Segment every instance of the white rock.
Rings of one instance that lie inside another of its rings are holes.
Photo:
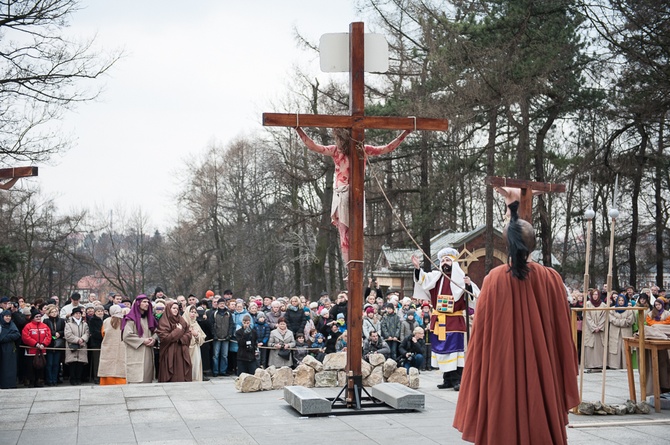
[[[340,352],[338,353],[332,353],[325,356],[323,364],[323,370],[344,370],[346,367],[346,352]]]
[[[363,379],[363,385],[367,387],[371,387],[384,382],[383,370],[381,366],[376,366],[372,371],[368,377]]]
[[[235,385],[237,390],[244,393],[249,392],[253,392],[260,391],[261,387],[261,381],[258,377],[246,373],[242,373],[235,381]]]
[[[400,383],[408,387],[409,381],[407,372],[404,367],[400,367],[395,369],[395,370],[387,379],[388,382],[395,383]]]
[[[369,376],[372,371],[373,367],[372,365],[364,360],[362,360],[361,363],[361,372],[363,379],[364,379]]]
[[[393,373],[397,368],[397,362],[394,360],[389,358],[384,362],[383,367],[383,374],[385,379],[388,379]]]
[[[375,353],[369,355],[369,360],[370,364],[374,367],[381,365],[386,361],[386,359],[383,354]]]
[[[299,364],[293,372],[293,385],[298,386],[302,386],[312,388],[315,384],[315,370],[311,367],[304,364]]]
[[[257,368],[255,374],[255,376],[259,378],[261,381],[261,390],[271,390],[272,388],[272,378],[270,374],[267,370],[259,368]]]
[[[302,364],[312,367],[316,372],[320,372],[323,371],[323,364],[317,360],[317,359],[310,355],[308,355],[302,360]]]
[[[293,373],[291,368],[287,367],[283,367],[278,369],[272,377],[272,389],[280,389],[285,386],[289,386],[293,385]]]
[[[333,370],[325,371],[319,372],[315,374],[315,387],[332,387],[337,386],[338,382],[338,372]]]

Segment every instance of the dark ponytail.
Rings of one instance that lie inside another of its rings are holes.
[[[524,241],[523,228],[519,221],[518,211],[519,205],[519,201],[515,201],[508,206],[510,210],[511,218],[507,228],[508,257],[511,261],[510,270],[513,276],[523,281],[528,275],[530,270],[527,263],[527,260],[530,253],[528,247]]]

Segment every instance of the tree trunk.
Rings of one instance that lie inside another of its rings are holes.
[[[656,165],[654,181],[655,205],[655,254],[656,276],[656,284],[661,287],[664,287],[664,264],[663,241],[663,233],[665,226],[663,216],[662,179],[664,172],[663,166],[665,165],[663,152],[664,146],[664,135],[665,115],[662,114],[660,120],[658,140]]]
[[[629,246],[629,267],[630,271],[629,284],[635,286],[637,282],[637,267],[636,250],[638,241],[639,221],[639,214],[638,201],[640,194],[646,154],[646,148],[649,138],[645,128],[642,124],[639,124],[637,129],[641,137],[639,153],[635,162],[632,194],[631,198],[632,202],[631,231]]]

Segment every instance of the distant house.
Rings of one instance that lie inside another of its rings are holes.
[[[454,248],[461,253],[457,260],[462,268],[478,286],[482,285],[486,272],[484,262],[486,253],[485,240],[485,225],[468,232],[453,232],[445,231],[431,238],[431,259],[437,265],[437,254],[442,248],[449,247]],[[382,288],[395,290],[406,296],[411,296],[413,292],[412,264],[411,259],[412,254],[419,251],[415,249],[404,248],[392,249],[387,246],[383,246],[382,251],[375,265],[374,275]],[[499,230],[494,229],[494,246],[493,257],[494,267],[505,263],[507,256],[505,243]],[[541,250],[536,250],[531,255],[532,261],[541,262]],[[554,268],[560,266],[560,262],[552,254],[552,264]]]
[[[486,253],[485,242],[485,225],[468,232],[455,232],[445,231],[431,238],[431,259],[437,265],[437,252],[446,247],[452,247],[459,251],[460,255],[457,260],[462,268],[471,278],[477,284],[481,287],[485,274],[484,258]],[[401,292],[404,295],[411,296],[413,292],[413,284],[411,255],[419,250],[406,248],[392,249],[387,246],[383,246],[382,251],[376,263],[374,273],[380,286]],[[494,228],[494,267],[504,263],[506,259],[506,248],[500,231]]]

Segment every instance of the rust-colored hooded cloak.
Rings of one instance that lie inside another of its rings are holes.
[[[568,421],[568,410],[579,403],[577,380],[578,367],[576,350],[571,336],[569,310],[565,288],[558,272],[535,263],[529,263],[530,274],[523,280],[514,278],[505,264],[493,269],[484,281],[478,301],[453,426],[463,433],[462,439],[480,444],[554,444],[567,443],[566,425]]]
[[[192,367],[190,358],[189,347],[191,340],[191,334],[189,330],[189,324],[179,315],[173,315],[171,311],[171,306],[177,303],[169,301],[166,305],[166,311],[159,321],[157,332],[160,339],[159,370],[158,382],[188,382],[192,381]],[[181,328],[177,327],[177,324],[181,324]]]

